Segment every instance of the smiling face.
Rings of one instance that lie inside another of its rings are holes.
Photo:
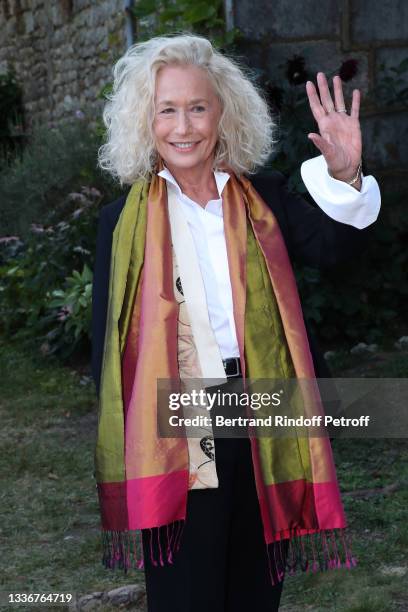
[[[196,173],[212,167],[214,152],[218,136],[218,125],[221,113],[221,106],[210,80],[204,69],[193,65],[181,66],[173,65],[164,67],[159,70],[156,78],[155,105],[156,109],[153,126],[156,149],[165,162],[171,172],[178,171]]]

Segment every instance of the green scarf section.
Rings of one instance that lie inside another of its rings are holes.
[[[147,203],[149,183],[141,180],[133,184],[113,233],[106,332],[101,382],[99,409],[98,436],[95,452],[96,482],[121,482],[125,480],[124,425],[124,414],[122,388],[121,360],[124,350],[136,293],[143,265],[147,220]]]
[[[247,284],[245,318],[245,355],[247,367],[246,378],[254,380],[263,379],[274,380],[295,379],[296,376],[285,335],[277,303],[261,248],[256,240],[250,222],[247,226]],[[308,440],[304,435],[299,437],[259,437],[260,458],[265,484],[272,484],[286,481],[289,473],[293,480],[305,478],[311,480]],[[292,398],[291,410],[294,415],[295,398]],[[262,410],[255,416],[262,416]]]

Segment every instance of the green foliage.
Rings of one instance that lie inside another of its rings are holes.
[[[97,222],[100,204],[104,201],[113,201],[119,194],[120,190],[110,177],[96,168],[97,150],[103,139],[99,122],[91,123],[83,111],[77,111],[74,118],[64,120],[59,125],[35,126],[31,139],[20,159],[15,159],[8,169],[0,174],[0,197],[2,202],[0,240],[0,333],[9,337],[34,338],[46,353],[66,357],[73,352],[89,346],[90,326],[90,297],[89,272],[93,267]],[[55,300],[59,298],[67,303],[58,307]]]
[[[175,32],[190,31],[208,37],[217,47],[224,47],[232,44],[239,34],[238,30],[225,31],[225,22],[222,0],[177,0],[140,0],[132,10],[135,17],[138,21],[138,40],[145,40],[157,35],[164,35]]]
[[[90,286],[96,235],[96,230],[101,194],[96,188],[83,187],[80,193],[70,193],[59,209],[49,212],[44,225],[33,224],[27,237],[23,242],[17,238],[0,240],[0,331],[7,336],[34,337],[43,344],[44,352],[67,356],[90,337]],[[72,270],[82,270],[81,274]]]
[[[14,73],[12,71],[0,75],[0,167],[6,167],[20,150],[24,140],[23,129],[24,117],[22,101],[22,91],[16,80]]]
[[[408,108],[408,57],[401,61],[399,65],[391,67],[387,70],[384,64],[380,64],[379,71],[381,76],[373,94],[377,101],[383,102],[388,106],[403,105]]]
[[[408,215],[404,207],[398,205],[388,193],[383,200],[383,211],[375,225],[371,241],[366,253],[357,260],[353,259],[337,268],[322,272],[308,268],[297,269],[298,284],[301,295],[305,316],[318,336],[325,341],[354,343],[358,341],[383,343],[391,335],[394,339],[404,330],[406,305],[408,294],[408,253],[404,246],[408,232]]]
[[[403,315],[408,293],[408,257],[405,245],[408,233],[408,215],[403,204],[407,194],[396,189],[394,193],[382,193],[382,212],[375,226],[370,246],[364,256],[336,268],[323,272],[305,267],[297,267],[296,273],[305,316],[317,336],[325,342],[352,343],[358,341],[373,342],[384,341],[390,333],[396,335],[403,330]],[[303,58],[296,56],[282,65],[275,81],[271,81],[264,72],[262,84],[272,111],[276,114],[279,127],[279,140],[278,149],[265,168],[266,172],[276,170],[283,172],[289,179],[289,188],[300,192],[313,203],[300,177],[300,167],[303,161],[317,155],[318,151],[306,136],[316,128],[305,90],[305,82],[313,77]],[[399,90],[402,101],[405,91],[402,87],[402,76],[408,69],[408,61],[403,61],[394,71],[398,78],[394,79],[393,86],[387,81],[388,92],[393,96]],[[332,74],[344,74],[345,80],[353,80],[357,70],[357,62],[351,59],[346,61]]]
[[[403,235],[407,236],[408,222],[406,211],[401,210],[398,224],[392,225],[390,219],[385,215],[378,221],[374,230],[369,249],[363,256],[330,270],[322,272],[306,268],[297,271],[298,283],[305,315],[316,335],[325,342],[354,344],[361,341],[369,343],[374,342],[387,343],[396,339],[403,332],[405,323],[404,318],[408,294],[408,281],[406,273],[408,266],[408,253],[403,247]],[[387,203],[383,202],[385,208]]]
[[[93,275],[89,267],[85,263],[81,274],[76,270],[65,279],[65,289],[56,289],[46,295],[51,298],[46,308],[51,312],[43,318],[43,323],[48,322],[55,324],[46,335],[46,347],[47,353],[58,353],[63,357],[69,356],[84,338],[91,338],[92,281]]]
[[[70,191],[75,191],[83,185],[92,185],[99,188],[103,192],[113,193],[115,189],[112,181],[96,168],[96,156],[98,147],[101,143],[100,135],[82,113],[80,117],[61,121],[58,126],[52,125],[35,126],[29,142],[20,158],[15,160],[11,166],[0,173],[0,200],[2,204],[0,222],[0,234],[15,234],[26,236],[32,223],[45,218],[50,210],[56,209]]]

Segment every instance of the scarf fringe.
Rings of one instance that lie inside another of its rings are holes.
[[[125,574],[129,568],[143,569],[145,562],[145,554],[143,542],[143,533],[144,531],[145,547],[150,554],[150,562],[155,566],[163,566],[167,563],[172,564],[174,555],[179,549],[185,521],[181,520],[162,526],[140,530],[117,531],[113,530],[102,530],[101,534],[102,540],[102,565],[108,569],[123,569]]]
[[[275,585],[284,579],[286,572],[290,577],[301,571],[307,573],[342,568],[351,568],[357,566],[357,559],[353,556],[349,534],[343,529],[324,530],[317,532],[299,535],[295,529],[290,531],[290,538],[275,541],[266,545],[271,583]],[[102,563],[106,569],[122,569],[126,575],[128,568],[144,569],[144,550],[142,534],[142,530],[120,531],[108,531],[102,530],[103,555]],[[145,535],[145,549],[149,554],[151,563],[155,566],[173,563],[173,556],[179,550],[185,521],[181,520],[160,527],[156,527],[143,530]]]
[[[333,569],[345,568],[349,569],[357,565],[357,559],[353,556],[350,537],[345,529],[324,530],[312,533],[312,529],[308,534],[299,535],[295,529],[290,531],[290,538],[276,541],[266,545],[271,582],[273,586],[282,581],[287,571],[289,576],[293,576],[300,571],[307,572],[327,571]]]

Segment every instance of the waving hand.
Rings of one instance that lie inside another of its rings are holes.
[[[331,95],[325,74],[320,72],[317,76],[319,95],[314,84],[310,80],[305,84],[311,110],[319,128],[319,133],[310,133],[308,136],[323,155],[327,163],[330,174],[338,180],[350,181],[355,177],[361,161],[362,149],[362,142],[359,118],[360,98],[360,93],[357,89],[353,91],[351,111],[349,116],[345,107],[341,78],[337,76],[333,77],[334,103]],[[359,184],[354,185],[359,189]]]

